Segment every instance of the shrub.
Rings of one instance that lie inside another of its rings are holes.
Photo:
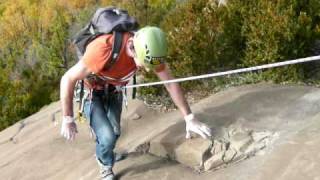
[[[176,77],[184,77],[209,73],[235,68],[243,56],[244,42],[240,32],[241,32],[242,22],[238,15],[234,11],[224,7],[219,7],[216,1],[198,0],[191,0],[180,4],[167,15],[161,25],[166,31],[169,44],[169,56],[168,61]],[[185,82],[184,84],[187,88],[191,89],[202,81]]]
[[[308,56],[312,55],[310,51],[315,39],[316,32],[314,31],[313,18],[307,10],[301,6],[302,4],[294,0],[280,0],[274,1],[260,0],[258,1],[234,1],[239,5],[240,3],[241,14],[244,20],[242,30],[242,34],[245,39],[246,48],[243,63],[246,66],[252,66],[276,62]],[[294,81],[301,80],[304,76],[303,69],[303,65],[294,65],[271,70],[265,72],[266,79],[271,79],[278,82],[287,81]],[[312,3],[308,1],[304,3]]]
[[[72,19],[65,6],[56,1],[40,1],[20,0],[17,2],[12,2],[6,1],[5,8],[1,8],[0,25],[1,25],[0,32],[2,36],[0,43],[1,50],[0,53],[0,72],[5,72],[1,76],[0,92],[4,92],[0,101],[1,105],[1,128],[5,127],[35,112],[44,105],[49,103],[53,100],[57,100],[57,96],[53,97],[52,94],[57,94],[58,88],[59,80],[63,71],[64,61],[70,57],[70,52],[67,52],[68,42],[68,29]]]

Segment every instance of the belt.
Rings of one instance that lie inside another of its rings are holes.
[[[103,89],[93,89],[92,91],[92,95],[95,96],[104,95],[108,93],[121,93],[120,86],[116,86],[109,84]]]

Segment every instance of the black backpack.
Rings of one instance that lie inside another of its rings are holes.
[[[108,69],[112,66],[117,59],[119,52],[121,48],[122,38],[122,33],[125,32],[133,31],[137,30],[139,25],[135,18],[131,17],[126,10],[119,9],[114,7],[108,7],[104,8],[98,8],[91,19],[89,23],[82,29],[77,33],[73,39],[73,43],[75,44],[78,60],[82,57],[86,50],[87,45],[92,41],[98,37],[104,34],[108,34],[113,33],[114,35],[114,41],[112,49],[111,60],[107,61],[105,68]]]
[[[107,70],[111,68],[118,58],[119,53],[121,49],[122,43],[123,32],[137,31],[139,25],[136,19],[130,16],[126,10],[120,9],[113,7],[106,7],[104,8],[98,8],[91,19],[89,23],[82,29],[73,37],[73,44],[75,45],[78,61],[82,58],[86,50],[87,45],[92,41],[101,35],[113,33],[114,37],[114,40],[112,48],[112,52],[110,58],[105,65],[103,69]],[[80,91],[76,89],[76,97],[78,93],[80,104],[79,109],[80,107],[79,115],[82,116],[82,108],[83,104],[82,104],[84,92],[84,84],[83,80],[78,83],[80,87]],[[132,96],[135,96],[135,88]],[[134,84],[136,79],[134,75]]]

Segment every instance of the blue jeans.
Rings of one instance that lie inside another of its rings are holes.
[[[115,146],[117,140],[120,135],[120,120],[122,109],[122,92],[105,92],[102,90],[100,91],[94,91],[92,95],[92,100],[86,100],[84,106],[84,112],[87,119],[96,136],[96,155],[99,161],[103,164],[107,166],[113,166],[114,162],[114,155],[113,150]]]

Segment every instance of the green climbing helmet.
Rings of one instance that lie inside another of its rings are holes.
[[[149,68],[153,68],[163,63],[164,63],[165,59],[167,55],[167,43],[166,39],[165,34],[161,29],[157,27],[147,26],[137,31],[134,36],[133,42],[136,54],[136,58],[140,63],[140,64],[144,66],[148,69]]]

